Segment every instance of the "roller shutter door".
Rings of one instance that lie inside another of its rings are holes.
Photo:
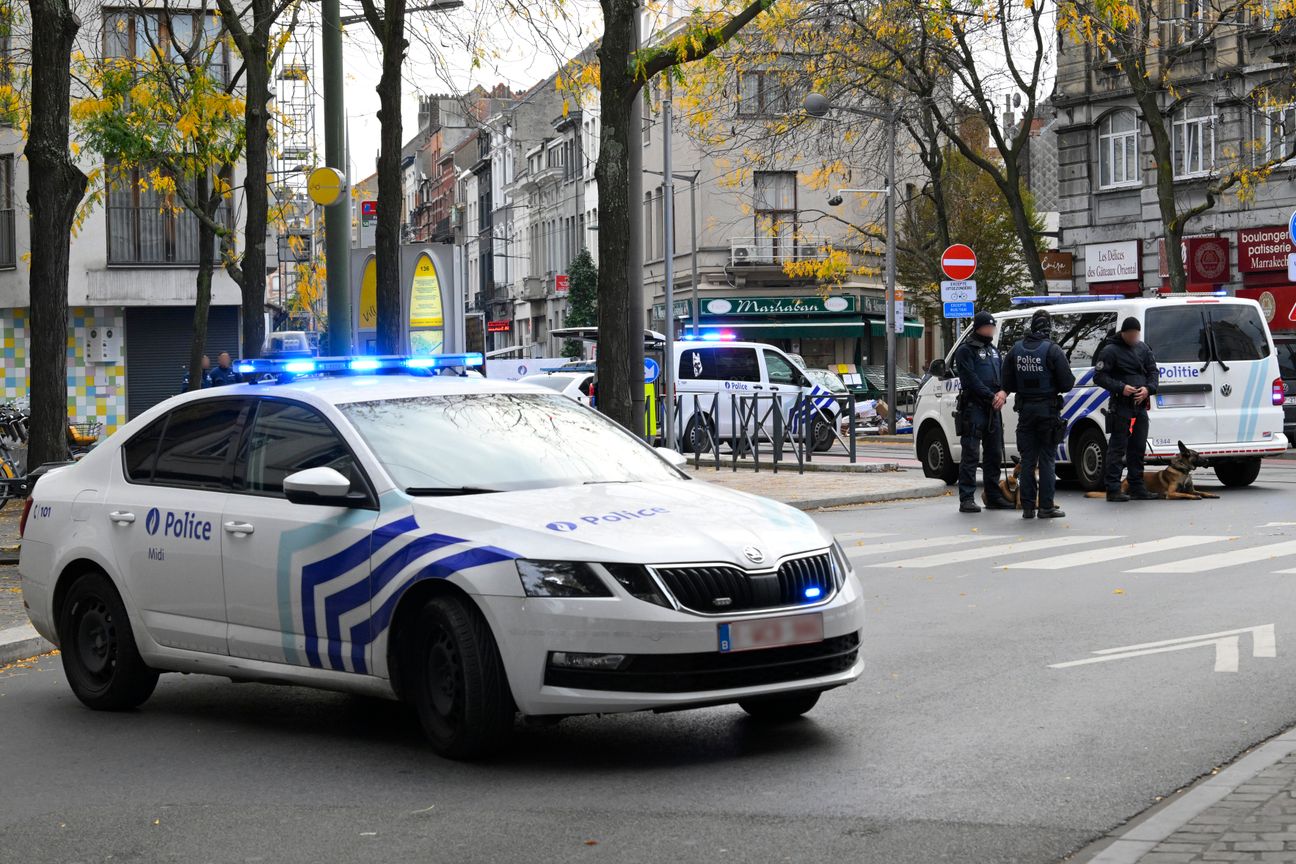
[[[164,399],[179,392],[184,378],[192,336],[192,321],[193,311],[191,307],[126,307],[125,349],[128,416],[133,418]],[[220,351],[228,351],[237,358],[239,341],[239,306],[214,306],[210,308],[206,353],[212,358],[213,366]]]

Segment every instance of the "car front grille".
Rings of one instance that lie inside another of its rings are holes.
[[[675,693],[730,689],[822,677],[849,670],[857,662],[860,634],[855,632],[811,644],[731,653],[712,652],[680,654],[628,655],[617,670],[575,669],[546,664],[545,685],[591,690],[650,693]]]
[[[722,614],[733,612],[797,606],[822,602],[832,595],[836,587],[830,553],[825,553],[786,560],[775,570],[752,572],[726,565],[654,568],[665,586],[682,608],[707,614]]]

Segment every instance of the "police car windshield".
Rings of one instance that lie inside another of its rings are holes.
[[[400,488],[424,491],[468,488],[478,491],[506,491],[594,483],[678,480],[683,476],[634,437],[600,415],[556,394],[494,394],[432,396],[339,404],[338,408],[345,414]]]

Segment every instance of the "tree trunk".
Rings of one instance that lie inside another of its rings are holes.
[[[408,45],[404,35],[404,0],[388,0],[384,5],[382,74],[376,89],[379,95],[380,149],[377,167],[378,186],[377,195],[378,212],[375,235],[377,330],[378,351],[382,354],[397,354],[403,351],[402,293],[400,275],[400,221],[403,196],[401,162],[403,133],[401,111],[402,67]]]
[[[30,0],[31,24],[31,121],[24,153],[28,161],[30,182],[27,197],[31,218],[29,383],[31,416],[27,466],[67,459],[67,368],[69,247],[75,213],[86,189],[87,178],[71,160],[69,152],[69,118],[72,46],[81,23],[66,0]]]
[[[1140,113],[1148,127],[1152,144],[1152,157],[1154,162],[1157,200],[1164,232],[1164,250],[1171,293],[1183,293],[1187,291],[1186,273],[1184,269],[1182,249],[1183,226],[1178,215],[1174,185],[1174,167],[1170,135],[1166,128],[1165,117],[1160,108],[1156,92],[1150,90],[1136,93]]]
[[[196,297],[193,315],[191,348],[189,362],[188,391],[194,391],[202,388],[201,360],[206,347],[213,272],[215,265],[215,251],[216,233],[205,220],[199,220],[198,235],[199,252],[196,285]],[[220,195],[211,193],[207,178],[199,178],[196,182],[195,200],[201,203],[209,219],[214,218],[220,202]]]
[[[597,407],[603,413],[635,434],[643,434],[642,425],[636,427],[632,387],[637,386],[642,394],[643,308],[632,308],[629,279],[631,267],[642,269],[642,256],[631,256],[632,247],[641,249],[643,240],[635,238],[630,209],[641,205],[630,198],[630,149],[641,148],[641,140],[631,140],[632,112],[639,111],[638,88],[633,85],[629,60],[634,52],[636,6],[629,0],[601,0],[604,16],[604,34],[598,49],[601,79],[600,102],[600,149],[595,171],[600,200],[599,221]]]
[[[252,0],[253,22],[248,34],[248,50],[244,51],[245,71],[245,158],[246,176],[244,184],[245,198],[244,253],[240,271],[242,334],[242,355],[247,358],[260,356],[265,337],[266,244],[268,216],[268,154],[271,59],[269,55],[270,31],[275,17],[273,0]]]
[[[1038,249],[1038,237],[1026,208],[1020,173],[1016,165],[1010,163],[1006,168],[1004,182],[1000,184],[1013,217],[1014,226],[1022,247],[1023,256],[1034,287],[1034,294],[1042,296],[1047,294],[1047,283]],[[1013,190],[1012,195],[1007,191]]]

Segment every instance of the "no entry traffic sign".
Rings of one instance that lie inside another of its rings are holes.
[[[966,280],[971,278],[975,272],[977,264],[976,255],[970,247],[964,244],[951,244],[941,255],[941,267],[946,276],[951,280]]]

